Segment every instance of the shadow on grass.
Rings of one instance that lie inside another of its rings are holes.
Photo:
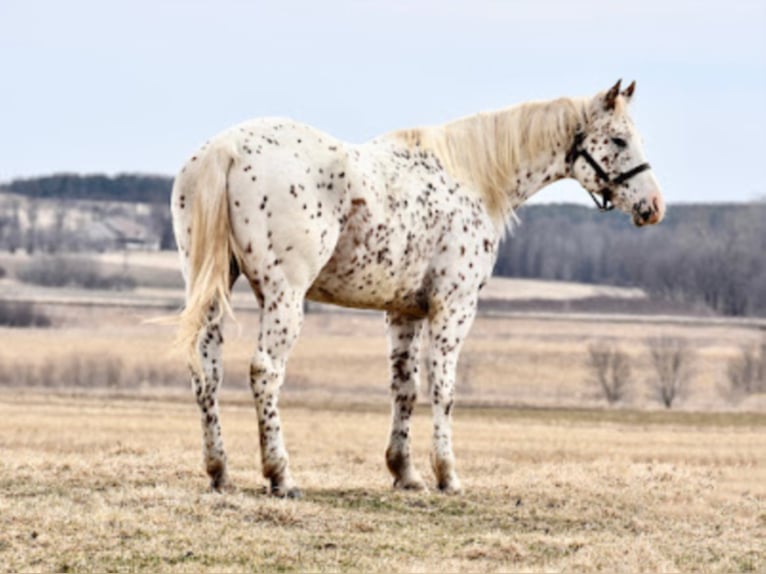
[[[283,499],[286,503],[295,505],[314,504],[325,508],[357,511],[373,513],[420,514],[437,513],[443,515],[453,515],[460,516],[475,515],[485,511],[484,505],[478,495],[466,496],[467,495],[452,496],[434,492],[406,492],[390,490],[380,490],[357,488],[338,488],[320,489],[301,489],[301,499]],[[280,500],[269,497],[266,486],[237,488],[238,492],[248,497],[259,498],[266,500]]]
[[[437,513],[441,515],[458,515],[463,516],[479,514],[483,510],[473,497],[459,496],[450,496],[432,492],[405,492],[390,490],[357,489],[310,489],[304,492],[304,499],[309,502],[330,508],[352,510],[374,513],[421,514]]]

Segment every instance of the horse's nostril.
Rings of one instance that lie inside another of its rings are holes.
[[[639,212],[641,217],[644,222],[648,222],[651,217],[653,212],[650,209],[646,211]]]

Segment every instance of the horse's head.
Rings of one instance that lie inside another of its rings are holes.
[[[635,226],[659,223],[664,216],[665,206],[657,181],[644,155],[640,136],[628,114],[627,108],[635,89],[635,81],[621,92],[619,80],[612,88],[595,96],[590,106],[587,123],[577,133],[567,156],[572,175],[593,196],[600,210],[609,210],[615,207],[631,215]],[[600,202],[595,198],[600,195]]]

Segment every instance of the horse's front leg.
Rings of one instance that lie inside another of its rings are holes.
[[[429,323],[428,372],[429,387],[431,392],[433,421],[433,448],[431,458],[432,467],[436,477],[439,490],[446,493],[459,493],[461,488],[455,469],[455,460],[452,447],[452,415],[454,403],[454,390],[458,355],[475,316],[475,298],[474,300],[440,306],[440,310],[432,316]]]
[[[419,355],[421,335],[424,321],[395,313],[388,313],[386,319],[388,328],[389,350],[392,402],[392,419],[390,439],[386,453],[387,466],[394,478],[394,488],[413,490],[422,490],[426,488],[422,479],[413,466],[410,453],[410,420],[417,398],[419,383]]]

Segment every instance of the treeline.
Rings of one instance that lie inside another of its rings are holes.
[[[669,208],[666,218],[660,225],[641,229],[633,227],[624,214],[614,212],[603,214],[589,208],[570,205],[535,205],[522,208],[519,213],[522,223],[502,244],[495,270],[497,275],[638,286],[657,296],[700,303],[720,313],[730,315],[766,314],[766,202],[730,205],[676,205]]]
[[[44,199],[111,201],[138,203],[169,204],[172,185],[172,177],[123,174],[112,177],[101,175],[56,174],[51,176],[14,180],[9,183],[0,185],[0,190],[31,198]]]
[[[501,246],[495,270],[497,275],[638,286],[655,295],[704,305],[717,312],[730,315],[766,314],[766,201],[747,204],[672,205],[663,224],[643,229],[634,228],[624,214],[615,212],[603,214],[589,207],[570,205],[533,205],[524,207],[518,212],[522,222]],[[14,250],[23,246],[31,253],[43,238],[50,236],[50,251],[93,247],[93,242],[83,242],[84,232],[80,227],[75,235],[66,232],[66,200],[56,209],[49,230],[39,224],[34,199],[75,200],[98,200],[153,204],[151,214],[137,219],[139,226],[147,230],[146,236],[160,238],[158,245],[163,248],[172,247],[172,233],[168,209],[172,178],[140,175],[86,176],[64,174],[16,181],[0,186],[0,190],[28,197],[30,201],[24,210],[14,201],[0,211],[0,249]]]

